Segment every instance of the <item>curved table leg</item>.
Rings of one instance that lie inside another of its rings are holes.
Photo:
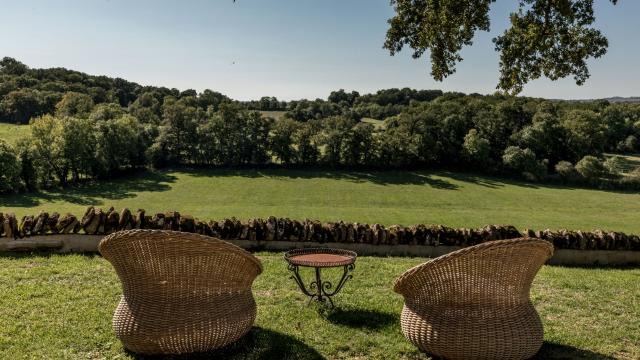
[[[299,273],[299,269],[297,265],[292,265],[290,264],[287,269],[293,272],[291,278],[295,280],[300,289],[305,295],[310,297],[309,303],[315,299],[315,300],[324,304],[327,299],[331,308],[335,308],[332,297],[340,292],[347,280],[351,279],[354,275],[350,274],[355,268],[355,264],[351,264],[343,266],[343,274],[336,287],[333,291],[330,290],[334,287],[330,281],[322,281],[321,276],[321,269],[317,267],[315,269],[315,280],[309,284],[309,290],[305,285]]]

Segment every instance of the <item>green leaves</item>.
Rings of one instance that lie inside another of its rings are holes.
[[[489,31],[489,18],[488,13],[489,5],[496,0],[390,0],[396,11],[396,15],[388,21],[390,25],[384,47],[393,55],[401,51],[405,44],[414,49],[413,58],[419,58],[428,48],[431,57],[433,78],[440,81],[455,72],[455,64],[463,59],[458,53],[464,45],[471,45],[473,36],[477,30]]]
[[[573,76],[577,85],[582,85],[590,76],[586,62],[588,58],[598,58],[606,53],[608,42],[599,30],[589,27],[595,19],[593,12],[593,0],[521,0],[519,12],[511,14],[511,27],[494,40],[496,51],[500,52],[500,76],[498,88],[515,94],[521,92],[526,83],[543,75],[552,80]]]
[[[518,12],[511,14],[511,27],[494,39],[496,51],[500,52],[500,78],[497,88],[513,95],[521,92],[525,84],[542,76],[555,80],[573,75],[577,85],[582,85],[589,77],[586,59],[602,57],[606,52],[608,41],[599,30],[589,27],[594,23],[593,0],[520,0]],[[391,0],[397,14],[388,21],[390,25],[384,46],[393,56],[407,44],[414,50],[413,57],[418,59],[425,51],[430,50],[433,78],[440,81],[455,72],[455,64],[461,60],[460,51],[463,46],[472,44],[472,38],[477,30],[489,31],[489,7],[494,0]],[[615,5],[618,0],[609,0]]]

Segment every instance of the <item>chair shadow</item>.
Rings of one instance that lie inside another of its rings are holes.
[[[399,324],[399,316],[394,314],[372,310],[347,309],[347,310],[337,308],[327,313],[326,318],[328,321],[334,324],[343,325],[354,328],[364,328],[374,330],[383,328],[393,324]]]
[[[198,353],[175,355],[143,355],[134,353],[127,350],[127,354],[135,359],[147,359],[151,360],[168,359],[182,360],[201,359],[278,359],[305,360],[322,360],[325,358],[314,349],[295,337],[271,330],[258,327],[254,327],[242,338],[236,342],[223,348],[202,353]]]
[[[554,343],[545,341],[542,347],[536,356],[533,357],[532,360],[545,360],[549,359],[566,360],[582,359],[585,360],[614,360],[617,358],[587,350],[577,348],[567,345]]]

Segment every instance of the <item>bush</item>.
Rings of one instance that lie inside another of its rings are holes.
[[[597,179],[602,177],[606,175],[607,171],[600,159],[596,157],[592,156],[584,156],[576,165],[576,169],[584,178],[591,179]]]
[[[576,179],[579,175],[574,166],[571,162],[565,161],[559,161],[555,166],[555,172],[564,180],[572,180]]]
[[[603,165],[605,168],[609,173],[610,174],[615,176],[619,176],[622,171],[623,171],[625,162],[623,158],[620,156],[616,155],[608,158],[604,161]]]
[[[617,147],[617,151],[632,153],[638,150],[640,150],[640,142],[635,135],[629,135],[625,140],[620,142]]]

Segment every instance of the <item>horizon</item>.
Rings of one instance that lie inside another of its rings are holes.
[[[473,45],[462,50],[463,61],[457,65],[457,72],[442,82],[431,79],[428,58],[413,59],[407,49],[393,57],[381,47],[393,9],[387,0],[372,2],[357,0],[345,3],[333,0],[319,4],[301,3],[288,0],[276,3],[262,3],[255,0],[230,1],[211,4],[201,1],[184,4],[169,1],[128,4],[120,0],[85,3],[77,0],[64,2],[75,6],[67,7],[40,1],[25,3],[6,2],[0,20],[4,36],[0,41],[4,56],[12,57],[32,68],[50,68],[61,67],[90,74],[121,78],[143,85],[196,90],[212,89],[240,101],[256,100],[264,96],[274,96],[281,100],[326,98],[333,90],[357,91],[362,94],[390,88],[434,89],[466,93],[493,94],[498,80],[498,57],[490,40],[507,26],[508,14],[516,6],[505,0],[494,2],[491,11],[491,31],[476,34]],[[640,9],[640,3],[624,1],[615,6],[600,0],[596,5],[596,25],[609,38],[609,50],[603,58],[589,60],[591,78],[582,86],[577,86],[571,77],[559,80],[538,79],[527,84],[520,95],[555,100],[585,100],[620,97],[625,98],[640,96],[635,83],[640,81],[640,70],[632,61],[640,56],[640,49],[629,46],[640,33],[640,25],[633,19]]]

